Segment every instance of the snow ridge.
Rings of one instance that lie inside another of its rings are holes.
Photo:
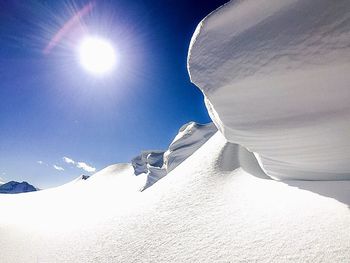
[[[245,0],[230,2],[209,15],[199,25],[192,39],[188,57],[188,68],[192,82],[202,90],[209,113],[213,121],[228,141],[242,145],[256,154],[263,168],[269,176],[275,179],[329,180],[350,180],[350,109],[349,105],[350,91],[350,29],[350,2],[343,0],[338,1],[318,0],[303,1],[299,0],[263,0],[257,5],[255,0]]]
[[[145,151],[131,161],[133,166],[135,175],[147,174],[146,182],[144,186],[141,190],[145,190],[146,189],[165,176],[190,156],[208,140],[212,136],[216,133],[217,129],[213,123],[205,124],[200,124],[193,122],[189,122],[181,127],[177,135],[171,143],[167,151]]]

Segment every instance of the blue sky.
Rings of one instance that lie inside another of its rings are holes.
[[[43,50],[53,37],[72,16],[89,1],[66,1],[5,1],[0,2],[0,100],[0,177],[6,180],[27,181],[41,188],[56,186],[69,181],[83,173],[89,175],[89,166],[99,170],[110,164],[129,161],[142,150],[151,149],[165,149],[177,132],[181,125],[192,120],[203,123],[210,121],[205,108],[201,92],[190,83],[186,67],[186,60],[189,43],[196,26],[203,17],[227,1],[191,1],[182,0],[148,1],[144,0],[96,1],[93,10],[81,19],[89,34],[97,35],[109,39],[116,48],[119,58],[117,67],[108,75],[101,77],[94,76],[84,70],[77,60],[77,51],[70,39],[81,37],[74,35],[62,39],[48,54],[44,54]],[[63,157],[71,159],[75,163],[65,161]]]

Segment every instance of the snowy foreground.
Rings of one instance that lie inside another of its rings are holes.
[[[350,178],[350,112],[349,108],[350,58],[350,2],[346,0],[333,1],[329,0],[260,0],[231,1],[208,16],[198,27],[191,43],[188,62],[191,79],[204,93],[208,110],[215,124],[203,125],[192,123],[183,126],[167,151],[145,151],[129,164],[118,164],[110,166],[88,178],[79,178],[65,185],[52,189],[16,195],[0,194],[0,262],[269,262],[350,262],[350,181],[336,181]],[[324,181],[303,181],[299,179],[318,180]]]
[[[278,262],[347,262],[350,258],[350,227],[349,199],[350,182],[320,182],[290,181],[280,182],[267,179],[251,153],[235,144],[227,143],[219,131],[191,156],[153,186],[142,192],[138,189],[145,184],[145,175],[135,176],[131,164],[119,164],[108,167],[86,180],[78,180],[54,189],[16,195],[0,195],[0,236],[1,262],[237,262],[241,261]]]

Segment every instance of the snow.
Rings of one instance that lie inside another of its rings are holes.
[[[240,146],[230,143],[218,132],[193,154],[161,180],[143,192],[139,192],[139,187],[144,184],[144,175],[135,176],[131,164],[119,164],[108,167],[85,180],[53,189],[17,195],[0,195],[0,211],[7,211],[0,216],[0,236],[1,258],[4,262],[160,262],[347,262],[350,257],[350,244],[349,181],[337,182],[276,181],[265,178],[253,154]]]
[[[243,1],[232,1],[207,16],[199,25],[191,41],[188,60],[188,67],[191,79],[205,94],[207,108],[214,123],[230,142],[241,144],[255,153],[266,173],[273,178],[278,179],[330,180],[350,180],[350,109],[349,105],[350,91],[349,87],[350,79],[350,1],[312,0],[308,1],[296,0],[261,0],[258,5],[254,0]]]
[[[81,176],[71,182],[56,188],[14,195],[0,194],[0,236],[1,262],[270,262],[350,262],[350,181],[335,181],[341,179],[349,179],[350,129],[348,100],[349,66],[350,3],[346,1],[310,0],[261,0],[258,5],[252,0],[230,2],[211,14],[199,25],[191,42],[188,65],[192,80],[205,94],[207,108],[215,124],[201,125],[191,122],[182,127],[167,151],[146,151],[128,163],[111,165],[89,177]],[[317,179],[334,181],[306,181],[298,179]]]
[[[151,186],[159,180],[166,176],[170,172],[190,156],[206,142],[210,137],[214,135],[217,129],[213,123],[204,124],[200,124],[193,122],[189,122],[182,126],[174,139],[169,146],[168,151],[144,151],[132,160],[132,167],[133,165],[135,175],[146,174],[147,178],[145,185],[140,190],[144,190]]]
[[[177,135],[171,143],[168,149],[164,154],[164,163],[168,172],[172,171],[175,168],[191,155],[198,149],[212,136],[216,133],[217,129],[213,123],[203,124],[199,124],[194,122],[190,122],[182,126],[179,131]]]
[[[88,176],[86,175],[82,174],[73,180],[63,185],[64,186],[74,184],[81,183],[83,181],[87,180],[92,176]]]
[[[162,167],[163,165],[163,157],[164,151],[158,150],[147,150],[149,151],[144,151],[138,156],[132,159],[132,164],[134,168],[134,172],[136,176],[137,175],[148,172],[148,168],[147,166],[149,165],[157,167]]]
[[[146,180],[144,186],[141,187],[140,190],[144,190],[151,186],[156,182],[165,176],[167,173],[165,168],[163,168],[163,159],[164,151],[159,150],[155,151],[150,150],[148,151],[143,151],[139,156],[135,157],[132,161],[132,165],[134,169],[134,173],[137,177],[141,174],[146,176]]]

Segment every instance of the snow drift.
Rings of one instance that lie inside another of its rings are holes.
[[[218,132],[201,147],[166,176],[146,191],[140,192],[139,187],[144,184],[145,174],[135,176],[131,164],[119,164],[110,166],[93,175],[88,179],[53,189],[18,195],[0,195],[0,211],[4,211],[0,217],[0,234],[1,262],[66,262],[248,262],[349,262],[350,254],[350,224],[349,203],[350,181],[340,182],[321,182],[289,181],[284,183],[279,181],[262,179],[253,175],[259,174],[259,167],[248,151],[228,141]]]
[[[171,143],[168,149],[164,154],[164,163],[167,171],[170,172],[186,159],[194,153],[198,149],[212,136],[216,133],[217,129],[213,123],[205,124],[207,125],[199,124],[194,122],[190,122],[190,123],[183,125],[180,129],[177,135]]]
[[[243,1],[232,1],[212,13],[199,24],[191,42],[188,59],[188,67],[192,82],[198,86],[205,94],[207,108],[214,123],[230,142],[241,144],[257,155],[264,170],[272,177],[282,179],[333,180],[350,179],[350,87],[350,1],[308,0],[264,0],[260,1],[246,0]]]
[[[132,167],[133,165],[135,175],[137,175],[148,172],[148,167],[149,165],[157,167],[162,167],[163,165],[163,157],[164,151],[158,150],[147,150],[149,151],[144,151],[138,156],[132,159]]]
[[[132,166],[134,167],[134,175],[147,174],[147,179],[145,184],[141,190],[144,190],[165,176],[190,156],[204,144],[210,137],[214,135],[217,129],[213,123],[205,124],[200,124],[193,122],[189,122],[181,127],[178,133],[169,146],[168,150],[166,152],[162,151],[144,151],[132,160]]]
[[[348,114],[342,96],[348,96],[344,83],[348,76],[340,74],[345,73],[348,47],[343,45],[347,39],[348,4],[344,1],[292,1],[262,0],[257,6],[256,1],[246,0],[228,4],[205,19],[198,29],[191,46],[189,66],[193,81],[201,87],[207,97],[207,105],[214,122],[221,132],[217,132],[213,124],[203,126],[192,123],[184,126],[164,154],[161,150],[144,152],[129,164],[111,165],[85,180],[81,177],[60,187],[21,195],[0,195],[0,211],[7,211],[0,216],[0,238],[1,260],[8,263],[17,262],[350,262],[350,213],[350,181],[334,181],[268,180],[252,152],[234,142],[239,143],[258,153],[263,168],[272,176],[283,178],[331,179],[348,178],[345,160],[349,146],[345,139]],[[140,193],[139,188],[158,179],[159,170],[168,175],[146,191]],[[307,46],[324,44],[326,49],[314,56]],[[334,43],[326,36],[335,32]],[[329,89],[334,83],[334,95]],[[284,55],[288,47],[291,55]],[[315,102],[323,102],[323,109]],[[321,32],[318,39],[314,30]],[[343,116],[338,112],[344,106]],[[248,41],[254,36],[256,41]]]
[[[164,151],[159,150],[155,151],[147,150],[149,151],[144,151],[138,156],[132,159],[132,165],[134,169],[134,174],[137,176],[141,174],[146,174],[147,178],[145,183],[140,190],[142,191],[146,189],[162,178],[167,174],[165,168],[163,168],[163,159]]]

